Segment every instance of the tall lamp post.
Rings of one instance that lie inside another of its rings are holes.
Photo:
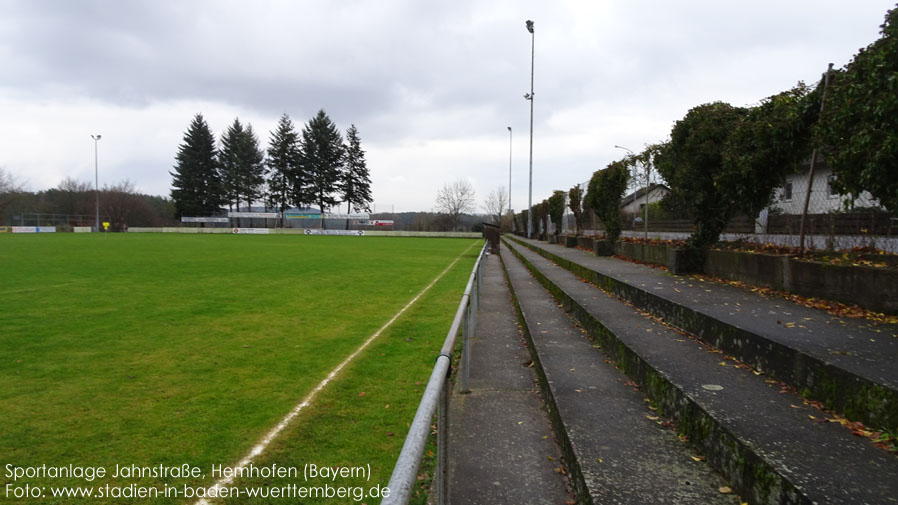
[[[527,222],[528,238],[532,238],[533,233],[532,226],[533,219],[531,215],[532,211],[532,178],[533,156],[533,109],[534,87],[534,72],[535,50],[534,21],[530,20],[526,20],[526,27],[531,36],[531,85],[530,92],[525,94],[524,98],[530,102],[530,142],[529,165],[528,213]]]
[[[648,219],[647,212],[648,214],[649,196],[649,165],[646,163],[644,163],[646,181],[645,179],[645,193],[644,216],[644,237],[647,242],[648,240]],[[635,156],[632,150],[623,146],[615,145],[615,148],[623,149],[629,152],[631,156]]]
[[[95,217],[95,231],[99,233],[99,203],[98,180],[98,141],[103,137],[99,134],[95,135],[91,135],[91,137],[95,143],[95,194],[96,198]]]
[[[512,169],[512,127],[508,126],[507,129],[509,133],[509,175],[508,198],[508,211],[511,216],[512,222],[512,232],[514,227],[514,218],[512,213],[511,198]]]

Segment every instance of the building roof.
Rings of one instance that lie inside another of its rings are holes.
[[[634,192],[624,197],[621,201],[620,206],[622,207],[627,205],[645,195],[646,189],[644,188],[640,188]],[[649,192],[653,191],[657,189],[662,189],[666,192],[670,192],[669,188],[662,184],[655,183],[649,186]]]

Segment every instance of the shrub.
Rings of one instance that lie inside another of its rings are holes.
[[[620,202],[629,180],[628,162],[621,160],[611,163],[604,169],[595,172],[590,180],[586,197],[586,204],[597,216],[603,223],[605,227],[605,240],[611,247],[621,234],[620,210]]]
[[[548,200],[547,209],[549,217],[555,226],[555,233],[556,237],[560,234],[564,212],[566,196],[565,192],[557,189]]]

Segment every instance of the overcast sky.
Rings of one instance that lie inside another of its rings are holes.
[[[174,156],[192,116],[201,112],[217,136],[237,117],[252,124],[265,146],[280,114],[287,113],[300,128],[322,107],[342,130],[357,125],[372,175],[374,200],[378,211],[430,210],[439,187],[466,178],[476,188],[478,206],[490,191],[509,185],[509,125],[512,129],[512,204],[516,211],[527,206],[529,103],[531,39],[524,20],[535,21],[535,114],[533,160],[533,201],[588,179],[592,172],[625,154],[616,144],[639,150],[668,136],[671,126],[693,106],[719,100],[746,106],[803,81],[815,83],[830,61],[841,67],[862,47],[874,41],[892,0],[818,1],[636,1],[404,0],[342,1],[118,0],[0,0],[0,165],[34,190],[56,187],[65,176],[94,183],[94,144],[90,134],[103,134],[99,146],[99,185],[131,180],[141,192],[169,196]]]

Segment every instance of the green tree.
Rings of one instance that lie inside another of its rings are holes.
[[[300,144],[300,163],[303,174],[307,179],[307,192],[310,196],[311,201],[317,203],[322,214],[322,227],[324,227],[324,214],[327,209],[337,204],[336,196],[339,191],[340,179],[344,164],[344,152],[342,135],[322,108],[307,124],[302,130]]]
[[[898,214],[898,178],[895,174],[898,166],[898,8],[893,8],[886,15],[879,39],[860,51],[832,80],[827,95],[825,107],[817,132],[828,163],[835,175],[834,187],[842,194],[849,194],[856,198],[864,191],[869,192],[893,213]]]
[[[799,83],[795,88],[764,99],[759,105],[749,108],[728,135],[723,150],[723,166],[714,189],[721,195],[724,202],[728,202],[724,226],[734,214],[740,213],[755,218],[761,210],[772,202],[775,188],[784,185],[786,175],[799,170],[801,162],[807,159],[812,149],[811,137],[813,126],[818,119],[819,99],[804,83]]]
[[[548,233],[548,229],[549,209],[548,201],[549,200],[545,199],[537,205],[538,218],[542,228],[541,227],[542,231],[547,237]]]
[[[583,220],[583,203],[582,201],[583,193],[579,185],[575,185],[568,192],[569,201],[568,205],[573,214],[575,222],[575,232],[578,236],[581,234],[583,225],[582,218]]]
[[[281,214],[281,227],[283,223],[283,213],[291,204],[300,207],[307,202],[302,199],[296,200],[297,192],[292,191],[293,181],[306,179],[302,174],[298,174],[300,168],[298,134],[295,129],[292,121],[287,114],[283,114],[280,119],[275,130],[271,132],[267,154],[267,164],[269,171],[267,200],[268,206],[277,209]]]
[[[555,230],[554,234],[556,237],[560,234],[562,226],[562,221],[564,213],[566,196],[565,192],[560,190],[555,190],[552,195],[547,201],[547,210],[549,218],[555,226]]]
[[[346,138],[347,143],[344,147],[345,157],[345,168],[342,173],[340,190],[347,205],[347,213],[355,212],[370,212],[370,205],[372,201],[370,174],[366,164],[365,152],[360,145],[361,141],[356,127],[353,123],[347,131]]]
[[[241,181],[242,171],[239,146],[244,132],[244,127],[236,117],[234,122],[225,132],[220,139],[221,147],[218,153],[219,167],[223,191],[229,210],[234,210],[234,205],[239,212],[240,206],[242,182]]]
[[[201,114],[197,114],[192,121],[185,133],[183,142],[179,147],[173,172],[169,172],[172,178],[171,196],[174,202],[176,217],[189,216],[199,216],[219,212],[225,200],[217,162],[217,153],[215,145],[215,137]]]
[[[611,163],[604,169],[595,172],[591,178],[588,187],[586,197],[586,206],[591,209],[604,224],[605,230],[606,251],[610,251],[621,233],[620,210],[621,199],[627,187],[630,178],[629,163],[625,160],[620,160]]]
[[[656,167],[661,175],[670,184],[671,194],[667,197],[688,211],[695,224],[695,230],[687,241],[686,248],[690,263],[699,268],[703,263],[707,248],[717,241],[733,213],[734,205],[730,191],[723,186],[733,178],[724,178],[724,149],[730,132],[737,127],[747,114],[747,110],[719,102],[697,106],[690,110],[683,119],[676,122],[672,130],[670,141],[662,147],[656,157]]]
[[[229,208],[235,207],[239,211],[241,201],[245,202],[249,212],[254,201],[258,201],[262,196],[262,188],[265,181],[265,174],[264,155],[259,146],[259,142],[251,125],[243,126],[237,118],[234,122],[222,136],[221,141],[222,148],[219,152],[219,162],[224,190]]]
[[[264,187],[267,170],[264,160],[264,154],[260,146],[259,140],[251,124],[247,123],[245,130],[240,139],[239,151],[242,164],[241,177],[242,193],[247,204],[247,209],[251,210],[254,202],[258,202],[264,200]]]

